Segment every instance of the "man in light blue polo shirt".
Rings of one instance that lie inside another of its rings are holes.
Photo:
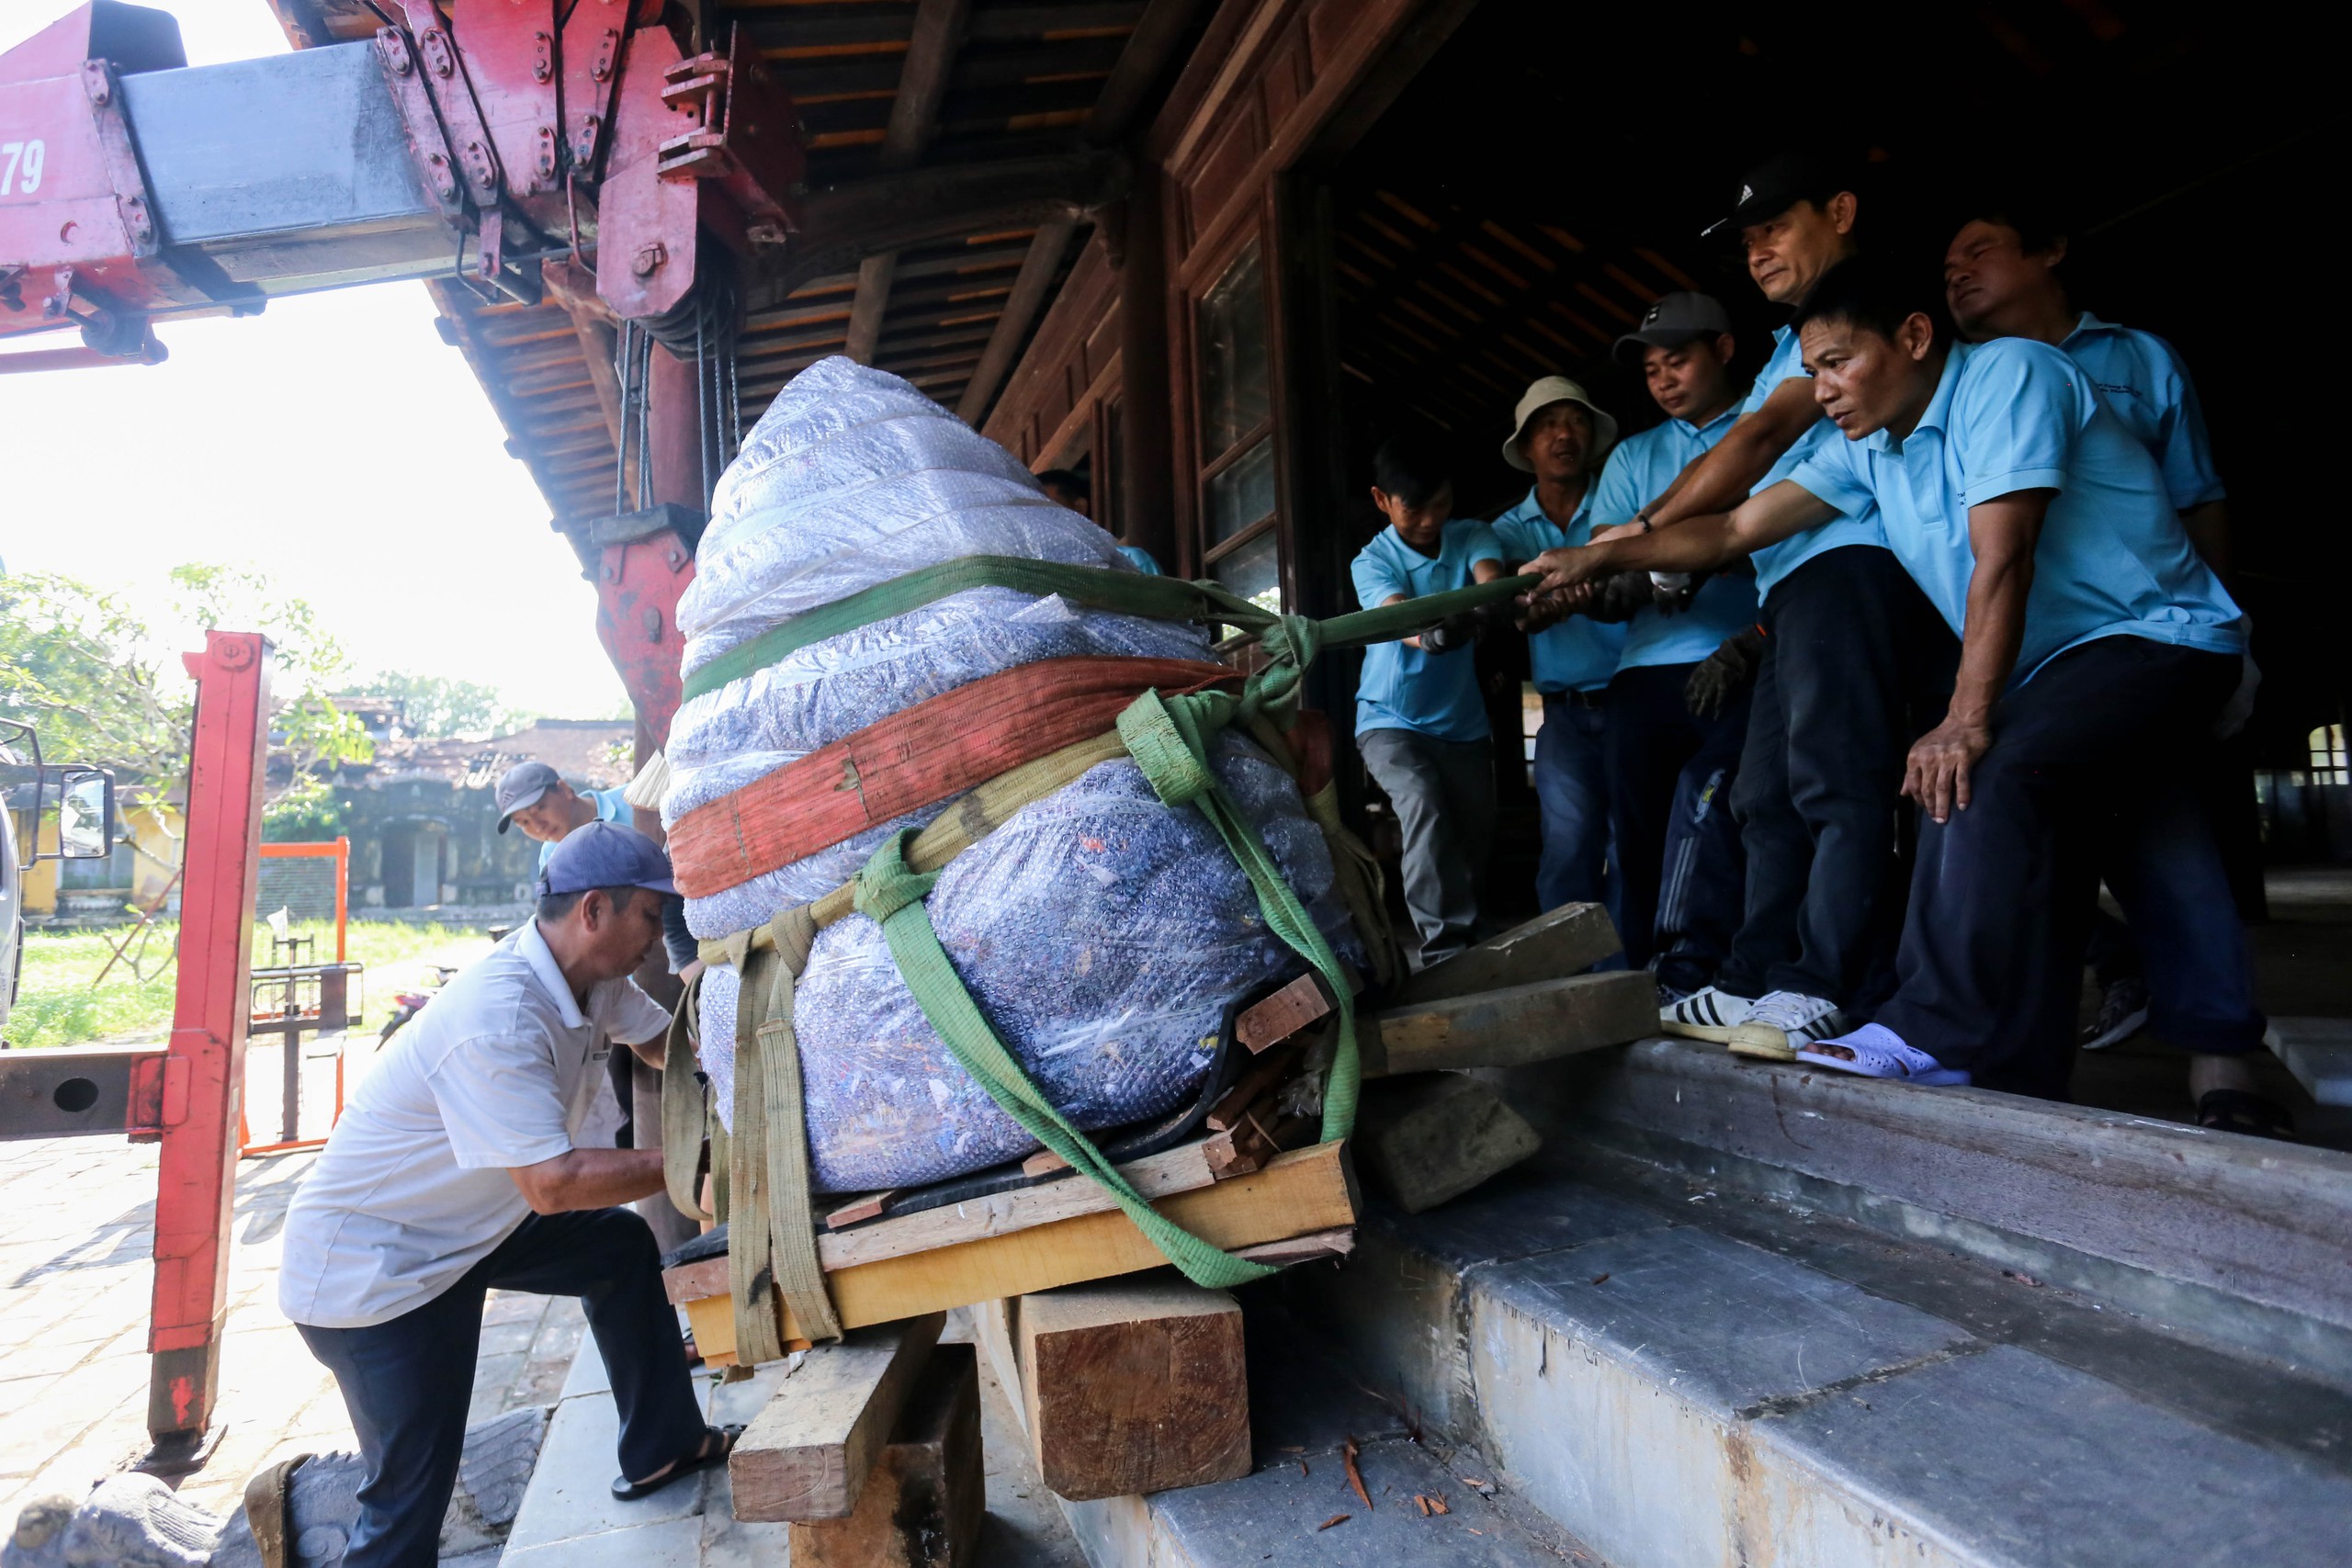
[[[495,799],[500,814],[496,830],[503,835],[512,825],[539,843],[538,869],[545,869],[560,843],[576,829],[594,820],[631,825],[632,810],[622,788],[577,790],[546,761],[529,761],[515,764],[503,774],[496,787]]]
[[[2193,1091],[2250,1092],[2244,1059],[2264,1032],[2243,930],[2225,952],[2201,951],[2172,910],[2140,897],[2151,860],[2215,853],[2183,764],[2234,688],[2243,640],[2240,611],[2189,544],[2154,464],[2064,354],[2021,339],[1952,347],[1934,322],[1934,286],[1870,263],[1847,263],[1823,277],[1797,321],[1823,409],[1847,437],[1730,514],[1649,538],[1609,544],[1558,573],[1561,585],[1626,564],[1678,569],[1789,535],[1868,496],[1883,508],[1889,544],[1964,643],[1948,716],[1911,749],[1904,788],[1928,813],[1898,964],[1898,990],[1869,1025],[1800,1051],[1799,1060],[1848,1072],[2063,1095],[2069,1072],[2077,968],[2100,862],[2156,963],[2197,966],[2207,984],[2161,1029],[2194,1052]]]
[[[1366,648],[1359,685],[1356,732],[1359,751],[1396,813],[1402,835],[1404,895],[1419,940],[1418,962],[1423,967],[1461,951],[1477,940],[1477,884],[1488,854],[1494,813],[1494,764],[1490,728],[1469,645],[1433,649],[1434,633]],[[1391,441],[1375,454],[1373,501],[1389,523],[1357,556],[1351,570],[1359,603],[1365,610],[1500,578],[1502,549],[1486,523],[1452,517],[1453,487],[1442,460],[1415,444]]]
[[[1622,935],[1631,939],[1622,904],[1622,874],[1610,832],[1605,731],[1606,695],[1625,640],[1626,627],[1577,614],[1551,614],[1527,622],[1532,675],[1544,708],[1532,768],[1541,819],[1542,846],[1536,878],[1539,904],[1547,910],[1576,902],[1606,902]],[[1552,375],[1532,383],[1515,409],[1513,433],[1502,445],[1505,462],[1535,479],[1527,496],[1491,525],[1510,564],[1516,565],[1552,548],[1587,542],[1593,525],[1594,479],[1616,436],[1616,421],[1571,379]]]
[[[1654,967],[1663,990],[1683,996],[1711,984],[1741,923],[1744,858],[1729,797],[1747,729],[1750,693],[1744,687],[1711,706],[1690,694],[1692,674],[1723,643],[1754,626],[1758,604],[1752,574],[1736,562],[1731,571],[1707,576],[1691,591],[1689,579],[1661,579],[1658,599],[1640,608],[1630,624],[1609,691],[1607,741],[1611,819],[1624,882],[1622,932],[1630,962]],[[1666,422],[1622,440],[1611,451],[1595,488],[1590,511],[1597,528],[1623,525],[1726,433],[1740,414],[1744,391],[1729,370],[1736,348],[1723,305],[1702,293],[1663,296],[1614,347],[1620,356],[1636,363]]]
[[[1895,827],[1905,749],[1936,713],[1954,650],[1934,613],[1886,548],[1874,509],[1865,506],[1758,549],[1753,555],[1765,638],[1733,801],[1746,859],[1746,908],[1739,933],[1712,985],[1686,998],[1661,997],[1666,1032],[1727,1043],[1736,1053],[1786,1061],[1800,1044],[1845,1027],[1847,1009],[1862,1017],[1893,988],[1890,931],[1903,905]],[[1784,477],[1833,432],[1820,420],[1794,334],[1783,328],[1734,426],[1637,513],[1634,527],[1668,530],[1692,517],[1723,513]],[[1798,306],[1830,266],[1857,251],[1860,203],[1847,172],[1806,157],[1781,155],[1749,172],[1728,217],[1707,231],[1736,233],[1752,279],[1774,305]]]

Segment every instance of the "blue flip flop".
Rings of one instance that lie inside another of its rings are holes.
[[[1850,1075],[1900,1080],[1930,1087],[1967,1086],[1972,1078],[1967,1070],[1945,1068],[1927,1054],[1908,1045],[1891,1031],[1875,1023],[1868,1023],[1850,1032],[1798,1051],[1795,1059],[1802,1064]],[[1838,1045],[1853,1052],[1853,1059],[1848,1060],[1820,1055],[1821,1046]]]

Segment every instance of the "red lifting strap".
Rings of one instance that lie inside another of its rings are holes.
[[[1085,657],[1039,660],[983,678],[880,720],[682,818],[670,831],[667,845],[677,886],[688,897],[708,897],[845,840],[862,831],[964,791],[1023,764],[1112,729],[1119,713],[1148,688],[1176,694],[1243,680],[1241,672],[1223,664],[1178,660]]]

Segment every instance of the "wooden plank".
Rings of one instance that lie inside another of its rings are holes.
[[[1536,1153],[1542,1137],[1487,1085],[1458,1074],[1436,1073],[1385,1079],[1365,1087],[1354,1134],[1354,1152],[1368,1179],[1408,1213],[1419,1213],[1457,1197]]]
[[[769,1522],[846,1518],[853,1515],[869,1475],[944,1326],[944,1314],[933,1314],[857,1330],[833,1345],[814,1348],[744,1431],[729,1459],[734,1513],[738,1519]]]
[[[1576,975],[1622,950],[1622,943],[1602,905],[1570,903],[1410,976],[1397,994],[1401,1003],[1418,1004]]]
[[[896,1195],[898,1190],[886,1190],[863,1195],[830,1212],[825,1217],[826,1225],[835,1229],[840,1229],[879,1217],[889,1199]]]
[[[1252,1053],[1261,1053],[1330,1014],[1335,1010],[1317,977],[1311,974],[1298,977],[1244,1010],[1236,1020],[1236,1038]]]
[[[1251,1066],[1206,1114],[1205,1123],[1212,1132],[1227,1132],[1239,1125],[1245,1113],[1272,1089],[1292,1064],[1295,1053],[1284,1052],[1263,1058]]]
[[[1549,980],[1375,1013],[1358,1032],[1366,1078],[1425,1070],[1521,1066],[1632,1041],[1657,1031],[1656,980],[1645,971],[1623,971]]]
[[[1343,1259],[1354,1250],[1356,1229],[1350,1225],[1236,1249],[1236,1257],[1284,1268],[1309,1261]]]
[[[793,1523],[788,1532],[788,1559],[795,1568],[962,1568],[975,1560],[985,1505],[978,1365],[973,1345],[950,1343],[934,1348],[853,1514],[845,1519]]]
[[[984,421],[985,414],[1051,287],[1077,226],[1071,219],[1054,218],[1041,222],[977,367],[956,404],[956,415],[976,427]]]
[[[1110,1192],[1091,1179],[1072,1173],[1059,1179],[888,1219],[837,1235],[818,1235],[819,1264],[829,1272],[1116,1208]],[[1153,1201],[1209,1185],[1216,1179],[1199,1141],[1117,1168],[1141,1196]]]
[[[1166,1259],[1124,1213],[1113,1209],[907,1256],[861,1264],[831,1273],[827,1281],[843,1327],[854,1327],[1165,1266]],[[1231,1251],[1354,1224],[1356,1205],[1352,1171],[1340,1143],[1334,1142],[1276,1156],[1263,1169],[1167,1198],[1153,1206],[1212,1244]],[[732,1319],[724,1294],[686,1304],[705,1358],[732,1357],[735,1347]],[[785,1337],[805,1337],[787,1313],[782,1319]]]
[[[1229,1293],[1158,1279],[1148,1282],[1102,1282],[1026,1295],[1018,1303],[1015,1355],[1021,1370],[1020,1398],[1040,1473],[1049,1488],[1069,1501],[1082,1501],[1238,1479],[1251,1471],[1250,1438],[1242,1314]]]

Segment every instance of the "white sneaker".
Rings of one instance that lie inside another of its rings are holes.
[[[1791,991],[1775,991],[1754,1003],[1739,1024],[1725,1036],[1732,1053],[1776,1061],[1794,1061],[1799,1050],[1817,1041],[1843,1033],[1849,1024],[1837,1006],[1826,999]]]
[[[1756,1003],[1708,986],[1660,1010],[1661,1030],[1668,1034],[1715,1043],[1725,1043],[1747,1016]]]

